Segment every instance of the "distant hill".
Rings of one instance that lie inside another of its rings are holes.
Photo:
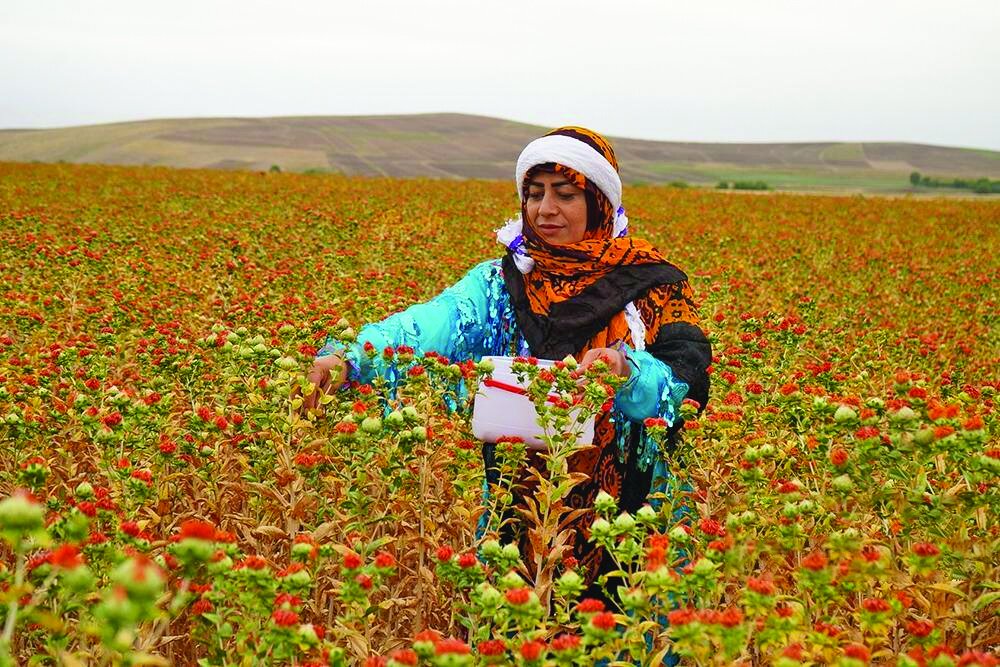
[[[262,170],[278,165],[284,171],[318,170],[370,176],[511,179],[516,155],[527,142],[544,132],[546,128],[488,117],[445,113],[409,115],[252,118],[167,119],[37,130],[0,130],[0,160],[92,163]],[[945,177],[1000,177],[1000,152],[907,143],[691,143],[612,138],[627,183],[682,181],[703,184],[724,180],[757,179],[785,189],[813,189],[908,190],[910,171]]]

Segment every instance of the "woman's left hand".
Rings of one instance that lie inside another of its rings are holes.
[[[578,372],[582,374],[591,365],[599,359],[603,359],[608,365],[610,370],[616,374],[628,378],[631,374],[631,369],[629,364],[623,351],[613,348],[593,348],[585,353],[578,367]]]

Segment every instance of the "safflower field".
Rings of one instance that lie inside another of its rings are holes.
[[[643,186],[625,189],[634,235],[650,239],[689,274],[714,351],[711,399],[672,454],[676,492],[631,516],[600,497],[591,537],[611,550],[621,567],[620,607],[582,598],[573,561],[561,557],[562,499],[573,482],[564,465],[573,440],[558,437],[530,521],[540,556],[526,564],[515,547],[473,534],[482,506],[483,465],[459,383],[472,388],[489,369],[407,349],[371,350],[390,359],[400,379],[342,390],[316,415],[300,411],[306,372],[327,335],[347,340],[364,324],[433,296],[481,260],[501,255],[491,231],[518,208],[509,182],[366,179],[331,176],[0,163],[0,664],[133,665],[540,665],[657,664],[668,654],[683,664],[996,665],[1000,634],[1000,423],[996,405],[1000,379],[1000,200],[739,194]],[[614,381],[597,373],[579,405],[597,412]],[[565,378],[523,368],[542,397]],[[542,412],[553,425],[565,417],[557,405]],[[506,448],[513,466],[524,448],[511,441]]]

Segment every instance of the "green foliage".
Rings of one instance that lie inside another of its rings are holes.
[[[732,187],[737,190],[769,190],[770,186],[765,181],[755,180],[738,180],[733,182]]]

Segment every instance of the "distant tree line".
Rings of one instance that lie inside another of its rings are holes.
[[[770,186],[765,181],[755,180],[738,180],[736,181],[721,181],[716,185],[717,189],[753,190],[769,190]]]
[[[978,194],[1000,193],[1000,180],[992,180],[985,177],[974,180],[956,178],[952,179],[940,179],[920,174],[920,172],[915,171],[910,174],[910,181],[913,186],[918,186],[938,188],[951,188],[971,190]]]

